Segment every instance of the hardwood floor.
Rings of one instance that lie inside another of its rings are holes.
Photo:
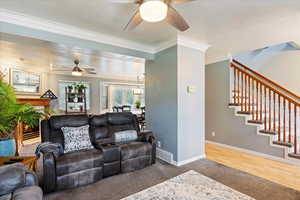
[[[211,160],[233,168],[246,172],[271,181],[300,191],[300,167],[281,162],[268,159],[248,154],[222,147],[214,144],[210,144],[206,143],[206,156],[208,160]]]

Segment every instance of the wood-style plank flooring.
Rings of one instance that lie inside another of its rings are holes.
[[[271,181],[300,191],[300,167],[281,162],[268,159],[237,151],[219,146],[214,144],[210,144],[206,143],[206,155],[207,159],[214,161],[233,168],[246,172]]]

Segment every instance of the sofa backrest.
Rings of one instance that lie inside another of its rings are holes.
[[[92,141],[109,137],[107,118],[107,114],[103,114],[101,115],[97,115],[91,116],[89,123],[90,125],[90,137]]]
[[[86,125],[90,124],[89,123],[89,117],[86,115],[62,115],[58,116],[51,116],[49,120],[47,120],[47,124],[48,123],[46,127],[42,125],[42,132],[41,130],[42,136],[42,140],[43,142],[50,141],[48,142],[60,143],[63,147],[64,145],[64,139],[63,134],[61,128],[64,127],[78,127]],[[47,129],[49,130],[44,130]]]
[[[130,112],[123,112],[119,113],[107,113],[107,118],[109,130],[109,137],[111,137],[115,132],[127,130],[136,130],[138,133],[139,135],[140,130],[138,124],[138,122],[136,118],[136,115],[134,115]]]
[[[89,116],[85,115],[67,115],[53,116],[48,120],[42,121],[41,134],[42,132],[42,142],[47,142],[47,141],[56,143],[60,143],[64,148],[64,138],[63,134],[61,130],[62,127],[76,127],[83,126],[89,124],[90,128],[89,130],[90,136],[92,142],[99,139],[110,138],[114,133],[118,131],[131,130],[136,130],[139,135],[140,131],[137,118],[136,116],[129,112],[121,112],[119,113],[109,113],[98,115]]]

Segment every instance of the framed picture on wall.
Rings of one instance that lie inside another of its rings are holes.
[[[11,86],[15,89],[15,93],[17,94],[30,95],[40,95],[41,91],[41,75],[39,74],[26,71],[19,70],[15,69],[11,69],[10,78],[10,82]]]

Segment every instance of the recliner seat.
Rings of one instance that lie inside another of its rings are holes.
[[[108,113],[100,115],[89,116],[85,115],[69,115],[53,116],[48,120],[42,120],[41,127],[42,142],[60,143],[64,148],[64,138],[61,127],[76,127],[89,125],[89,133],[91,141],[95,149],[77,151],[64,154],[53,146],[49,145],[40,150],[44,155],[43,161],[44,165],[44,191],[49,192],[57,190],[76,187],[96,182],[104,177],[110,176],[122,172],[128,172],[143,168],[155,163],[156,155],[156,145],[154,135],[150,132],[141,132],[139,128],[137,117],[129,112],[123,113]],[[113,143],[113,133],[125,130],[136,130],[139,138],[135,141],[117,144],[116,148],[104,148],[105,145]]]

